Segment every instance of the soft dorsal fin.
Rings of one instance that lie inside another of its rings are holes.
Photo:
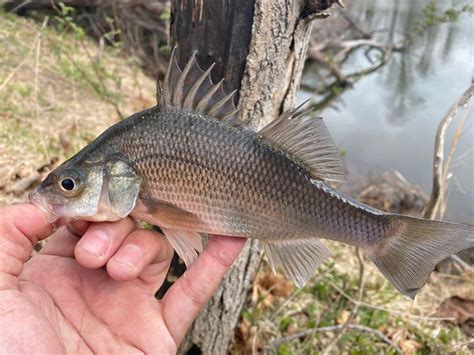
[[[238,110],[234,104],[234,95],[236,91],[226,94],[222,86],[223,80],[215,84],[212,82],[210,73],[215,64],[213,64],[205,71],[201,69],[196,60],[196,51],[190,58],[184,68],[180,68],[177,62],[176,55],[176,46],[172,52],[170,58],[162,89],[157,84],[157,92],[158,104],[161,106],[171,106],[181,108],[185,108],[237,125],[236,114]]]
[[[306,102],[292,110],[286,111],[265,127],[258,133],[261,138],[269,143],[273,146],[288,154],[294,161],[302,165],[310,171],[311,175],[321,180],[332,181],[345,181],[345,174],[339,152],[325,125],[321,117],[309,117],[304,115],[309,111],[300,109]]]

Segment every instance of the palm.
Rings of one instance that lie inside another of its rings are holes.
[[[135,349],[148,352],[156,345],[171,352],[176,348],[176,344],[167,330],[160,312],[160,305],[153,297],[154,290],[144,282],[138,279],[132,281],[120,282],[112,280],[105,270],[90,270],[81,266],[71,257],[40,255],[26,265],[24,275],[20,277],[23,294],[39,309],[39,313],[60,332],[55,331],[58,337],[57,342],[62,343],[66,349],[83,351],[88,349],[95,353],[113,350],[118,351]],[[66,344],[60,337],[60,333],[70,333]],[[142,334],[144,329],[148,330],[146,334]],[[23,316],[28,317],[28,311]]]
[[[165,278],[171,257],[171,250],[165,241],[150,232],[128,230],[114,249],[99,263],[94,264],[78,251],[79,246],[96,226],[87,227],[82,240],[64,228],[60,229],[42,251],[27,262],[15,280],[5,272],[5,266],[0,263],[0,324],[9,324],[8,331],[2,335],[9,341],[15,340],[13,345],[9,344],[5,349],[23,351],[27,349],[48,353],[72,352],[115,353],[120,352],[171,353],[175,352],[189,325],[217,286],[220,279],[243,245],[242,241],[224,237],[214,239],[204,253],[186,273],[187,277],[180,278],[160,302],[155,299],[154,294]],[[129,240],[155,251],[148,256],[145,252],[143,265],[136,270],[137,274],[126,274],[122,266],[113,264],[114,258]],[[3,220],[0,224],[0,238],[13,239],[22,238],[3,226]],[[24,241],[17,244],[22,244],[23,250],[18,252],[17,260],[27,256]],[[2,260],[2,246],[6,240],[0,240],[0,260]],[[146,240],[154,242],[158,247],[147,244]],[[107,228],[116,228],[111,223]],[[0,343],[4,343],[0,333]],[[15,329],[19,324],[22,330]],[[120,230],[127,229],[121,225]]]

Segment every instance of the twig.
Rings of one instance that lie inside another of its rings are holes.
[[[359,263],[359,280],[357,302],[355,304],[353,309],[347,320],[343,323],[341,329],[335,337],[331,342],[326,348],[323,353],[323,355],[329,355],[333,347],[337,344],[344,334],[350,324],[356,316],[361,302],[363,298],[364,292],[365,282],[364,278],[365,268],[360,248],[357,248],[356,251]]]
[[[37,35],[28,52],[23,59],[14,69],[7,77],[4,81],[0,86],[0,92],[4,89],[19,70],[28,60],[31,54],[37,47],[37,43],[40,39],[41,35],[41,30]]]
[[[361,35],[363,39],[368,39],[372,37],[371,34],[364,30],[344,11],[339,11],[340,15],[344,18],[353,29]]]
[[[458,256],[454,254],[455,255],[451,255],[451,259],[461,265],[464,269],[469,270],[469,271],[474,273],[474,267],[469,264],[462,259]]]
[[[456,167],[464,163],[464,158],[468,156],[470,154],[474,153],[474,148],[471,148],[469,149],[457,157],[456,158],[451,166],[454,167]]]
[[[273,314],[269,320],[274,321],[277,315],[284,309],[285,309],[288,304],[292,301],[293,301],[296,296],[302,292],[303,288],[297,288],[290,296],[290,297],[285,300],[280,306]],[[332,270],[333,266],[330,267],[320,274],[313,280],[311,281],[315,284],[317,284],[321,279],[325,277],[325,274],[331,270]]]
[[[365,302],[359,302],[350,296],[343,290],[331,281],[329,281],[329,285],[330,285],[335,289],[343,296],[353,304],[357,304],[361,307],[364,307],[377,310],[384,311],[390,313],[394,313],[403,316],[408,316],[413,319],[416,319],[428,321],[433,321],[452,320],[455,318],[451,317],[433,317],[416,315],[411,313],[398,310],[394,309],[389,309],[381,306],[375,305],[370,304]]]
[[[330,326],[310,329],[287,336],[276,340],[272,342],[269,346],[270,347],[276,348],[282,344],[296,339],[301,338],[318,333],[325,332],[337,331],[341,329],[345,325],[336,325],[334,326]],[[386,336],[381,332],[375,329],[364,326],[363,325],[349,324],[347,328],[361,331],[370,333],[380,338],[384,342],[390,346],[399,354],[403,354],[402,350],[392,341]]]
[[[474,83],[472,83],[466,91],[461,96],[450,108],[439,124],[435,141],[435,149],[433,163],[433,185],[430,199],[424,211],[423,216],[428,219],[432,219],[435,218],[441,195],[442,190],[444,150],[445,138],[448,127],[461,107],[465,105],[474,94]]]
[[[34,48],[36,47],[37,38],[36,38],[30,50],[24,58],[15,68],[7,77],[4,81],[0,86],[0,92],[7,86],[10,81],[18,71],[25,63],[29,58],[29,56]]]
[[[16,182],[11,186],[6,189],[6,192],[16,194],[14,195],[19,195],[23,194],[26,190],[34,184],[40,181],[41,181],[41,175],[37,172],[35,172],[35,173],[19,180]]]

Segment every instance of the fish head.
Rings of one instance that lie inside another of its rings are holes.
[[[46,178],[29,196],[30,202],[38,206],[45,212],[50,223],[55,223],[61,225],[75,219],[91,221],[114,221],[125,217],[134,209],[140,189],[141,178],[127,161],[117,157],[92,160],[71,159],[50,173]]]

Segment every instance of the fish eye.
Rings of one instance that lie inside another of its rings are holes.
[[[64,178],[61,182],[61,187],[65,190],[70,191],[74,189],[75,187],[75,183],[73,179],[69,178]]]
[[[79,191],[80,183],[80,179],[69,176],[63,176],[58,182],[58,184],[62,193],[66,196],[72,196],[78,193]]]

